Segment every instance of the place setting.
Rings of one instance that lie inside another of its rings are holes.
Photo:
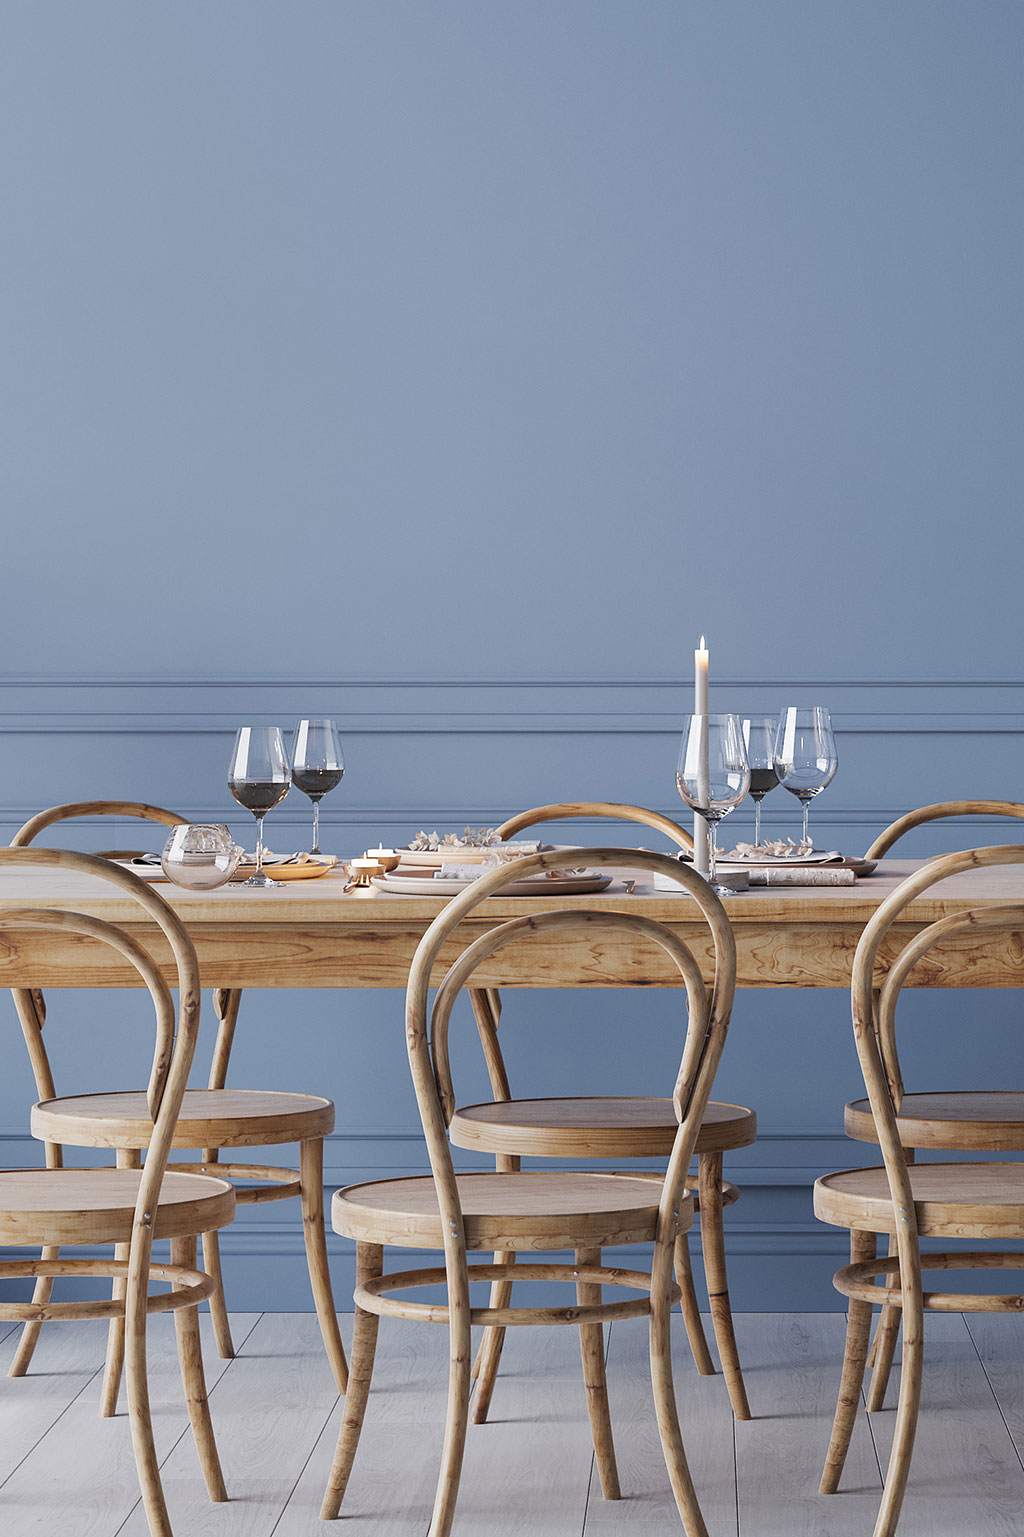
[[[709,709],[709,652],[703,635],[695,652],[694,712],[684,719],[676,773],[676,788],[683,801],[693,812],[693,852],[678,855],[703,875],[721,896],[760,886],[847,886],[874,871],[877,862],[845,855],[840,851],[815,848],[809,825],[809,806],[834,780],[840,762],[828,709],[820,705],[784,707],[777,716],[742,716],[736,713],[712,713]],[[780,785],[796,797],[802,810],[801,839],[762,839],[762,801]],[[732,849],[718,849],[718,825],[749,796],[754,804],[754,842],[739,841]],[[655,875],[654,889],[671,890],[670,881]]]
[[[368,885],[390,894],[445,897],[455,895],[493,869],[539,852],[552,852],[563,846],[569,854],[573,847],[546,844],[536,840],[503,841],[495,828],[473,829],[467,826],[461,834],[421,831],[410,844],[394,849],[376,848],[345,865],[351,876],[346,890]],[[518,879],[511,878],[501,895],[523,896],[588,894],[608,889],[614,877],[568,864],[565,868],[554,869]]]

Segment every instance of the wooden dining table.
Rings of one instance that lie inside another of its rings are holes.
[[[364,888],[346,893],[340,873],[267,891],[232,885],[201,894],[162,882],[156,887],[183,918],[196,945],[204,986],[223,988],[395,988],[404,986],[415,947],[445,899]],[[921,861],[891,858],[852,886],[754,889],[725,898],[738,949],[737,985],[746,988],[786,987],[847,988],[859,935],[877,907]],[[56,931],[2,930],[2,913],[14,907],[75,908],[120,924],[145,940],[172,979],[171,959],[154,929],[137,923],[137,907],[101,881],[63,871],[0,869],[0,986],[135,987],[138,979],[108,949],[83,936]],[[630,932],[603,931],[597,936],[531,935],[527,943],[508,946],[484,965],[474,979],[478,986],[521,988],[678,986],[679,976],[658,947]],[[692,897],[653,890],[649,874],[624,868],[605,891],[585,896],[497,896],[486,901],[460,928],[454,949],[506,918],[571,906],[643,914],[669,925],[712,970],[706,929]],[[1021,928],[987,936],[983,955],[969,935],[937,945],[912,976],[913,986],[1016,987],[1024,983],[1024,923]],[[943,881],[906,909],[881,963],[927,923],[968,909],[1024,901],[1024,864],[968,872]]]

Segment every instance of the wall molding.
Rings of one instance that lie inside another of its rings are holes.
[[[177,735],[224,735],[251,716],[287,723],[310,710],[331,711],[348,735],[487,734],[583,734],[674,735],[689,702],[690,684],[684,679],[411,679],[214,679],[50,676],[42,679],[24,675],[0,680],[0,733],[57,733]],[[809,678],[782,680],[715,678],[716,701],[739,711],[774,712],[787,697],[806,702],[826,698],[840,734],[1024,732],[1024,683],[997,679],[876,681]]]

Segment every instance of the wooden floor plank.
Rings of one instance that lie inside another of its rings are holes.
[[[364,1428],[342,1512],[344,1527],[322,1524],[318,1516],[337,1440],[342,1407],[339,1402],[314,1447],[273,1537],[330,1537],[334,1531],[377,1537],[424,1537],[429,1521],[437,1475],[447,1378],[447,1335],[443,1327],[382,1319],[373,1381]]]
[[[615,1503],[603,1500],[596,1468],[592,1476],[584,1537],[612,1537],[620,1532],[638,1537],[662,1537],[682,1531],[671,1490],[655,1416],[650,1371],[648,1320],[636,1319],[612,1324],[607,1367],[613,1426],[623,1499]],[[685,1451],[704,1517],[712,1537],[736,1537],[736,1496],[732,1414],[723,1376],[700,1377],[694,1369],[680,1317],[673,1317],[673,1352],[676,1395]],[[710,1320],[704,1322],[710,1336]]]
[[[965,1319],[984,1367],[998,1405],[1019,1454],[1024,1458],[1024,1325],[1018,1315],[994,1315],[974,1314]]]
[[[95,1374],[0,1489],[0,1513],[4,1537],[50,1537],[57,1531],[79,1537],[114,1537],[140,1498],[127,1416],[123,1409],[114,1419],[99,1418],[98,1399],[106,1326],[89,1324],[65,1323],[42,1330],[40,1353],[49,1337],[65,1333],[70,1337],[64,1351],[86,1348],[96,1362]],[[168,1477],[166,1491],[173,1519],[182,1506],[182,1489],[201,1483],[178,1366],[172,1315],[157,1315],[149,1323],[150,1393],[159,1454],[164,1458],[179,1441],[187,1442],[182,1478]],[[201,1319],[208,1384],[214,1385],[229,1363],[218,1360],[206,1313]],[[237,1347],[244,1340],[258,1315],[233,1314],[231,1323]],[[5,1396],[34,1382],[31,1376],[4,1383]],[[76,1346],[74,1335],[82,1336],[83,1346]]]
[[[314,1313],[264,1314],[209,1397],[229,1499],[228,1504],[212,1505],[196,1472],[196,1459],[190,1436],[181,1439],[162,1469],[175,1530],[184,1537],[268,1537],[277,1524],[313,1446],[338,1398]],[[147,1527],[141,1507],[135,1508],[118,1537],[147,1537]]]
[[[580,1537],[593,1454],[575,1329],[510,1329],[488,1424],[470,1427],[455,1528],[471,1537]],[[375,1376],[364,1430],[343,1510],[347,1531],[369,1537],[422,1537],[429,1523],[439,1466],[447,1384],[448,1340],[446,1328],[382,1320]],[[324,1537],[325,1527],[316,1520],[337,1435],[337,1413],[319,1442],[275,1537]]]
[[[6,1375],[21,1336],[20,1326],[15,1325],[0,1344],[0,1466],[0,1485],[7,1479],[80,1394],[87,1392],[89,1383],[103,1366],[107,1336],[106,1320],[91,1321],[54,1323],[42,1329],[28,1374],[17,1379]],[[92,1400],[98,1399],[98,1383]]]
[[[985,1533],[985,1537],[1018,1537],[1024,1529],[1024,1473],[963,1316],[932,1314],[925,1319],[925,1348],[922,1402],[907,1493],[900,1522],[899,1537],[961,1537],[965,1534]],[[870,1418],[883,1469],[889,1457],[899,1374],[894,1370],[884,1409]]]
[[[446,1329],[384,1320],[367,1425],[339,1526],[327,1527],[317,1519],[340,1414],[313,1314],[265,1316],[234,1317],[239,1358],[223,1364],[213,1352],[204,1318],[212,1407],[232,1501],[224,1507],[207,1502],[184,1412],[170,1318],[151,1320],[153,1407],[176,1537],[417,1537],[425,1537],[438,1466],[447,1376]],[[488,1426],[471,1427],[455,1537],[583,1537],[640,1537],[676,1537],[679,1532],[652,1413],[643,1321],[631,1321],[611,1330],[609,1381],[624,1500],[605,1503],[594,1476],[575,1330],[512,1330]],[[872,1528],[882,1487],[867,1414],[860,1414],[840,1495],[816,1495],[840,1369],[843,1321],[839,1315],[739,1315],[737,1333],[755,1420],[733,1426],[721,1377],[697,1378],[679,1332],[676,1381],[684,1436],[711,1536],[765,1537],[864,1537]],[[1024,1474],[1010,1435],[1024,1431],[1024,1332],[1017,1318],[979,1316],[965,1321],[936,1315],[927,1320],[924,1408],[900,1537],[1017,1537],[1024,1528]],[[45,1331],[33,1375],[0,1384],[0,1446],[21,1433],[21,1458],[0,1488],[2,1537],[145,1537],[126,1417],[102,1422],[96,1412],[106,1325],[56,1325]],[[870,1418],[880,1450],[886,1455],[893,1417],[891,1407]],[[17,1329],[0,1340],[0,1365],[16,1346]]]
[[[740,1537],[858,1537],[872,1531],[881,1491],[881,1481],[865,1414],[860,1417],[854,1432],[840,1494],[828,1497],[817,1494],[838,1390],[845,1330],[844,1315],[829,1314],[743,1314],[737,1318],[737,1338],[753,1419],[735,1425]]]

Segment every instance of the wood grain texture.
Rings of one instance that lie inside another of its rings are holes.
[[[334,1103],[318,1096],[259,1090],[186,1090],[172,1143],[175,1148],[199,1148],[212,1143],[218,1148],[272,1145],[328,1135],[334,1128]],[[146,1096],[136,1090],[62,1097],[37,1103],[31,1112],[31,1132],[38,1139],[81,1147],[146,1147],[153,1131],[146,1114]]]
[[[897,1117],[897,1125],[901,1142],[907,1148],[999,1152],[1024,1150],[1024,1092],[1008,1090],[978,1090],[972,1091],[913,1092],[902,1096]],[[844,1131],[853,1139],[870,1143],[876,1142],[874,1119],[867,1098],[847,1103],[844,1113]]]
[[[342,895],[339,882],[329,877],[281,892],[246,892],[228,887],[205,895],[165,887],[168,903],[186,920],[198,951],[204,985],[218,987],[403,987],[418,941],[443,904],[441,900],[367,891]],[[851,888],[762,890],[729,898],[729,918],[736,936],[738,986],[848,987],[859,934],[879,906],[922,861],[886,860],[878,873]],[[671,963],[650,943],[608,934],[580,944],[565,936],[509,949],[491,959],[474,980],[480,987],[678,985]],[[0,985],[135,986],[133,975],[87,940],[68,936],[59,943],[25,932],[0,954]],[[954,912],[1024,899],[1024,871],[1017,867],[961,873],[909,904],[880,954],[881,968],[924,925]],[[1008,933],[978,956],[968,940],[951,941],[937,948],[911,979],[912,986],[1018,986],[1024,937]],[[652,891],[641,870],[632,869],[638,893],[625,897],[618,883],[596,896],[570,899],[582,909],[638,912],[664,923],[689,944],[709,976],[712,963],[704,930],[690,898]],[[94,886],[74,876],[0,870],[0,909],[28,901],[34,906],[59,906],[71,900],[134,931],[131,909],[119,895],[98,895]],[[566,898],[504,898],[498,895],[463,923],[458,937],[443,948],[433,969],[436,983],[467,941],[501,919],[565,907]],[[141,928],[166,977],[169,958],[157,935]]]
[[[516,1174],[478,1173],[458,1175],[455,1181],[465,1225],[466,1245],[469,1249],[540,1250],[564,1246],[566,1239],[580,1238],[582,1247],[604,1247],[615,1242],[645,1242],[653,1238],[661,1194],[660,1183],[611,1174],[526,1172]],[[390,1242],[410,1247],[443,1248],[444,1229],[432,1176],[376,1181],[347,1187],[335,1194],[331,1213],[335,1231],[368,1243]],[[685,1225],[686,1202],[680,1214]]]
[[[135,1462],[125,1415],[105,1420],[97,1416],[96,1401],[106,1335],[104,1325],[76,1323],[44,1329],[37,1349],[36,1368],[26,1378],[5,1385],[0,1395],[0,1419],[6,1431],[24,1423],[28,1435],[39,1432],[0,1490],[0,1519],[6,1537],[40,1537],[61,1531],[79,1537],[115,1537],[129,1517],[139,1523],[134,1530],[145,1535]],[[149,1390],[161,1467],[177,1446],[181,1460],[164,1484],[177,1537],[187,1537],[186,1510],[190,1487],[209,1511],[222,1513],[229,1507],[209,1505],[199,1469],[184,1399],[172,1317],[153,1317],[149,1329]],[[213,1394],[227,1364],[217,1360],[207,1314],[199,1315],[208,1386]],[[243,1342],[258,1320],[258,1314],[232,1314],[236,1336]],[[45,1424],[59,1402],[63,1409],[61,1417]]]
[[[678,1127],[671,1098],[648,1097],[582,1097],[488,1102],[458,1108],[449,1126],[452,1143],[460,1147],[526,1156],[607,1157],[668,1156]],[[751,1145],[756,1139],[756,1114],[745,1107],[710,1101],[698,1134],[697,1152],[730,1149]]]
[[[1024,1236],[1024,1164],[987,1162],[956,1164],[916,1164],[909,1170],[911,1195],[922,1237],[965,1237],[1018,1239]],[[824,1222],[879,1233],[898,1231],[886,1170],[879,1167],[843,1171],[818,1178],[814,1188],[814,1212]]]

